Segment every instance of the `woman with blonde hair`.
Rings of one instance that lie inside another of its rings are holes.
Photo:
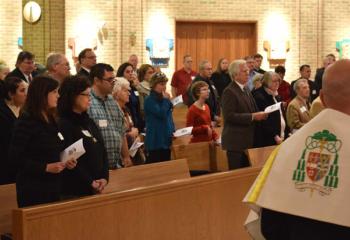
[[[257,145],[262,147],[267,146],[276,145],[282,143],[287,136],[285,131],[286,129],[286,123],[283,110],[282,103],[280,109],[269,114],[267,119],[262,121],[257,128],[255,141]],[[260,111],[264,111],[266,107],[281,102],[281,98],[278,95],[278,90],[280,81],[277,73],[269,71],[264,73],[262,81],[262,87],[259,88],[252,93],[259,110]]]

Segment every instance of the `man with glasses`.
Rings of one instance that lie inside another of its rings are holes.
[[[80,52],[78,56],[78,60],[80,65],[80,69],[77,74],[77,75],[82,76],[89,77],[90,72],[92,67],[96,64],[96,56],[94,52],[91,48],[86,48]]]
[[[31,53],[27,51],[23,51],[18,54],[18,55],[16,63],[16,68],[6,76],[9,77],[17,77],[23,80],[28,83],[30,83],[35,75],[36,75],[35,68],[35,64],[34,60],[35,58],[34,54]]]
[[[64,79],[70,75],[70,68],[69,63],[67,59],[64,54],[58,53],[50,53],[47,58],[46,65],[48,71],[48,75],[59,82],[60,83],[62,83]]]
[[[114,85],[115,78],[114,69],[109,64],[99,63],[91,68],[90,76],[90,80],[93,84],[90,94],[91,98],[91,104],[88,110],[89,116],[93,119],[100,130],[104,141],[107,153],[107,157],[109,162],[109,169],[114,169],[119,168],[123,165],[125,167],[131,166],[132,163],[129,155],[125,132],[126,132],[123,114],[115,101],[111,95]]]
[[[196,72],[192,70],[192,63],[193,61],[191,56],[186,54],[183,58],[183,68],[180,69],[173,74],[172,81],[171,80],[172,93],[173,97],[177,96],[182,95],[183,97],[184,102],[187,103],[188,101],[188,97],[186,92],[193,79],[194,79],[197,74]]]

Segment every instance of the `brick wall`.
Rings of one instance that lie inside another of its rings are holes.
[[[290,50],[287,54],[286,66],[287,70],[286,79],[290,81],[298,77],[298,67],[302,64],[310,64],[314,75],[316,67],[322,66],[322,58],[328,53],[335,53],[335,42],[350,37],[350,17],[347,13],[350,9],[350,5],[347,1],[339,0],[330,1],[318,0],[287,0],[283,1],[275,0],[261,1],[255,0],[243,2],[236,0],[115,0],[106,1],[99,0],[65,0],[65,11],[61,20],[64,24],[65,30],[51,27],[51,47],[64,46],[68,59],[71,59],[72,51],[67,47],[69,38],[76,38],[80,35],[80,42],[96,40],[98,61],[110,63],[116,68],[121,63],[127,60],[128,56],[134,53],[140,56],[140,62],[149,62],[148,53],[145,49],[145,39],[161,34],[170,38],[175,38],[175,19],[202,20],[229,20],[242,21],[251,20],[258,21],[258,50],[264,57],[263,68],[268,70],[267,54],[263,47],[263,40],[285,34],[290,42]],[[13,64],[18,51],[17,46],[17,37],[21,35],[21,0],[2,0],[0,4],[0,35],[0,57]],[[173,50],[168,69],[163,69],[170,77],[174,70],[175,64]],[[136,39],[135,44],[131,44],[130,40],[134,35]],[[56,6],[50,10],[61,11],[60,6]],[[271,22],[271,15],[275,16]],[[100,27],[105,23],[105,28]]]
[[[17,44],[17,39],[22,36],[22,0],[1,0],[0,5],[0,58],[7,62],[12,70],[16,61],[17,56],[20,51]]]

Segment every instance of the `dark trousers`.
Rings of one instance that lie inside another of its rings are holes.
[[[146,160],[146,164],[159,162],[166,161],[167,161],[171,159],[171,153],[170,149],[158,149],[160,150],[156,150],[148,151]]]
[[[250,166],[247,155],[242,151],[231,151],[227,150],[227,154],[228,164],[230,170],[242,168]]]

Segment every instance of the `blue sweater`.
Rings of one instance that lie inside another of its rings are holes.
[[[172,138],[174,130],[175,130],[172,115],[172,111],[173,105],[169,99],[161,98],[158,93],[157,93],[152,90],[149,96],[145,97],[144,108],[145,117],[146,125],[146,133],[145,146],[148,151],[164,149],[170,149],[172,142]]]

